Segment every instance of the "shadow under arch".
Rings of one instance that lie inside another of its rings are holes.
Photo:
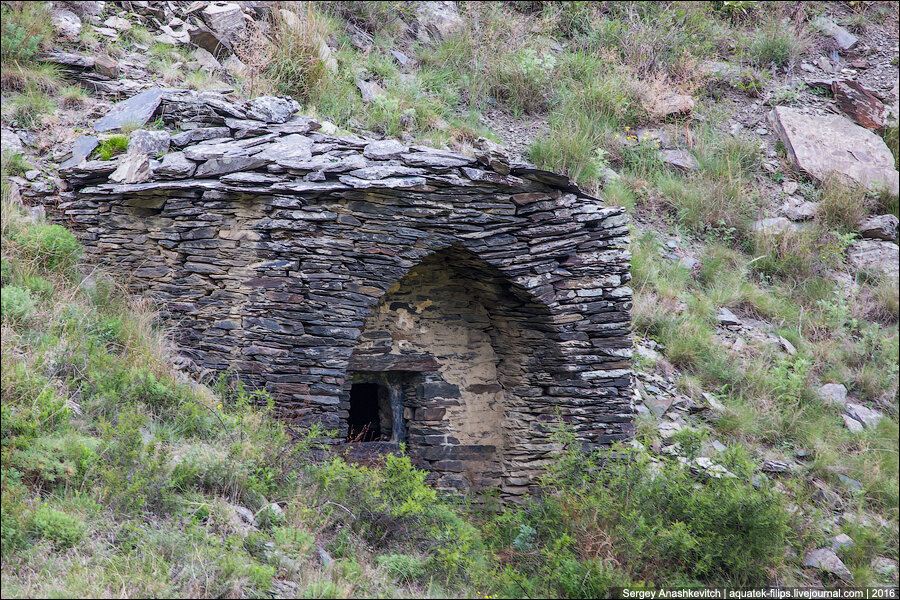
[[[474,489],[503,485],[506,479],[515,479],[516,468],[509,459],[527,438],[527,430],[542,416],[531,412],[530,399],[545,395],[545,387],[558,380],[558,369],[564,363],[551,311],[524,287],[459,242],[428,254],[393,284],[369,310],[349,361],[342,400],[345,415],[341,431],[347,441],[404,442],[414,462],[431,470],[438,486],[450,489]],[[360,419],[363,414],[373,415],[369,424]],[[376,401],[383,405],[380,413],[373,408]],[[385,394],[390,400],[390,409],[384,408]]]

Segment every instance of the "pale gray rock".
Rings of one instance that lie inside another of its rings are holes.
[[[791,221],[784,217],[773,217],[759,220],[754,223],[753,227],[753,231],[768,235],[775,235],[782,234],[789,231],[796,231],[797,227]]]
[[[399,176],[416,176],[425,174],[425,170],[399,165],[382,165],[377,166],[367,167],[350,171],[347,175],[361,179],[373,180],[384,179]]]
[[[209,28],[221,39],[233,42],[241,38],[247,27],[247,20],[240,5],[236,3],[220,2],[211,2],[200,12],[200,16]]]
[[[729,309],[725,307],[721,307],[717,312],[716,316],[718,321],[723,325],[728,326],[737,326],[742,324],[741,320],[732,313]]]
[[[863,424],[846,414],[841,415],[844,422],[846,428],[852,433],[861,433],[864,429]]]
[[[843,50],[848,50],[854,47],[858,42],[858,38],[842,27],[838,26],[830,17],[823,15],[814,20],[814,25],[825,34],[833,38],[839,47]]]
[[[0,145],[2,148],[3,153],[11,153],[9,154],[20,153],[23,151],[23,145],[21,140],[15,132],[4,127],[0,132]]]
[[[699,163],[695,157],[689,151],[681,149],[673,149],[671,150],[662,150],[658,152],[658,156],[659,160],[668,165],[683,171],[695,170],[699,168]]]
[[[817,203],[808,201],[797,201],[793,199],[789,199],[779,210],[790,220],[796,222],[800,222],[812,220],[818,212],[819,207]]]
[[[866,428],[876,428],[884,415],[879,411],[871,409],[863,405],[848,402],[845,407],[845,411],[847,415],[861,423]]]
[[[449,1],[418,2],[415,9],[415,14],[418,25],[418,36],[421,41],[429,42],[430,38],[439,41],[446,39],[461,30],[464,26],[464,22],[457,9],[455,2]]]
[[[196,177],[214,177],[234,172],[254,169],[265,165],[267,161],[244,155],[233,155],[212,158],[199,165],[196,172]]]
[[[194,50],[194,58],[199,63],[200,67],[210,72],[217,72],[223,68],[221,64],[210,52],[203,48],[199,47]]]
[[[61,9],[55,9],[51,11],[51,20],[54,28],[59,36],[70,39],[76,39],[80,35],[82,28],[81,20],[75,13],[67,9],[63,8]]]
[[[128,153],[139,152],[155,157],[168,151],[171,137],[167,131],[147,130],[136,130],[130,134],[128,145]]]
[[[131,23],[126,19],[116,16],[111,16],[102,23],[107,27],[113,29],[120,32],[130,30],[132,27]]]
[[[673,93],[661,96],[656,102],[653,110],[658,118],[663,118],[690,113],[694,107],[694,100],[688,95]]]
[[[357,77],[355,80],[357,86],[361,94],[363,102],[368,103],[372,101],[377,97],[384,95],[385,93],[384,89],[376,82],[367,80],[361,77]]]
[[[408,152],[409,148],[398,141],[393,139],[374,141],[366,145],[363,152],[363,157],[374,160],[386,160],[398,158],[402,154]]]
[[[404,154],[399,157],[404,164],[415,167],[436,168],[450,168],[463,166],[471,164],[476,161],[472,158],[459,154],[437,151],[439,152],[417,152]]]
[[[186,158],[183,152],[168,153],[163,157],[161,165],[155,169],[154,174],[163,178],[180,179],[190,177],[193,175],[196,169],[196,163]]]
[[[804,565],[810,567],[814,567],[826,572],[831,573],[848,582],[852,582],[853,578],[851,573],[844,563],[840,559],[831,548],[821,548],[808,552],[805,557]]]
[[[900,257],[900,249],[897,244],[888,241],[862,240],[853,243],[849,248],[848,253],[850,264],[858,270],[878,274],[882,274],[892,277],[898,277]]]
[[[307,160],[312,157],[311,150],[312,142],[309,138],[299,134],[294,134],[285,137],[274,143],[263,146],[263,150],[253,155],[255,159],[270,162],[276,162],[282,160]]]
[[[785,181],[782,185],[782,192],[788,195],[792,195],[798,190],[799,184],[795,181]]]
[[[844,407],[847,403],[847,390],[844,385],[837,383],[828,383],[821,386],[818,391],[818,397],[825,403],[832,406],[839,406]]]
[[[891,241],[897,237],[898,223],[898,218],[891,214],[885,214],[871,217],[864,220],[860,227],[859,232],[862,237],[867,238]]]
[[[109,175],[109,181],[122,184],[132,184],[145,182],[149,180],[152,174],[149,157],[145,154],[138,152],[130,152],[123,155],[119,158],[118,165],[115,171]]]
[[[831,538],[831,549],[836,553],[855,546],[855,542],[848,534],[841,533]]]
[[[870,564],[875,572],[882,576],[888,577],[892,576],[896,578],[898,571],[898,561],[885,557],[877,556],[872,559]]]
[[[151,88],[113,106],[107,114],[96,122],[94,126],[95,131],[102,132],[121,128],[125,125],[142,126],[149,120],[159,105],[167,90],[157,88]]]
[[[206,127],[186,131],[172,136],[170,140],[172,145],[179,147],[198,142],[219,138],[227,138],[231,133],[229,127]]]
[[[787,354],[792,356],[797,354],[797,350],[790,341],[783,337],[779,336],[778,340],[782,348]]]
[[[232,54],[222,61],[222,65],[227,71],[233,75],[242,77],[247,75],[249,73],[249,69],[245,63]]]
[[[284,123],[291,119],[292,115],[300,108],[296,101],[284,98],[269,96],[261,96],[253,99],[247,102],[244,106],[248,118],[258,120],[267,123]]]
[[[854,183],[868,187],[885,187],[896,195],[900,184],[900,175],[894,168],[894,157],[881,137],[840,115],[808,115],[790,107],[778,106],[769,113],[769,120],[784,146],[793,167],[821,181],[832,175],[840,176]]]

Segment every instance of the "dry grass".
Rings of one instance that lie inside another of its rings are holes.
[[[871,203],[864,188],[848,184],[836,175],[825,180],[821,190],[817,220],[826,227],[843,232],[854,232],[858,230],[860,223],[868,213]]]

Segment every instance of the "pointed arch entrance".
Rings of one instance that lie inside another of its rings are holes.
[[[559,354],[549,310],[498,270],[461,245],[454,245],[429,255],[392,286],[369,312],[350,360],[345,386],[348,394],[346,436],[348,441],[403,442],[415,461],[432,472],[437,486],[450,489],[475,489],[511,483],[522,476],[512,464],[523,441],[516,431],[529,426],[527,397],[540,378],[548,378]],[[369,431],[378,431],[378,435],[359,440],[357,415],[370,415]]]

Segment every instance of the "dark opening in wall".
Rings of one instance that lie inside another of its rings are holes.
[[[348,442],[366,442],[390,439],[392,431],[390,401],[388,391],[385,387],[376,383],[356,383],[351,386],[350,399]]]

